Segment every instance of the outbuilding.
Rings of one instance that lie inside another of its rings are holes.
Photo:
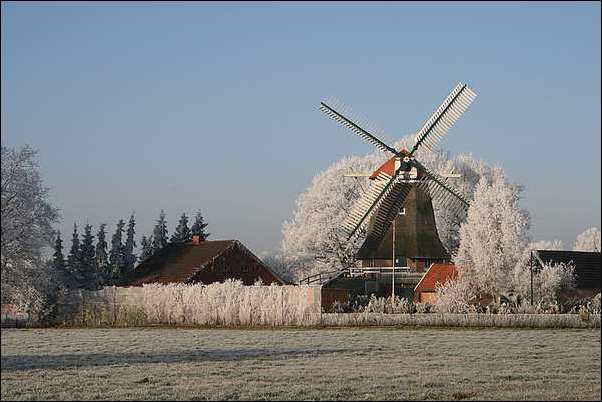
[[[284,286],[285,281],[258,258],[238,240],[229,240],[207,241],[199,240],[198,236],[194,236],[192,242],[186,243],[170,243],[137,266],[121,285],[126,286],[139,286],[150,283],[166,284],[171,283],[199,283],[208,284],[233,279],[240,280],[246,285],[252,285],[258,281],[268,285],[273,283]]]

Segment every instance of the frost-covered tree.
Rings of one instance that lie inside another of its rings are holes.
[[[188,218],[185,213],[183,213],[175,230],[175,231],[170,240],[173,243],[185,243],[190,242],[191,238],[191,231],[188,225]]]
[[[140,261],[141,262],[145,260],[150,257],[153,253],[152,242],[152,235],[149,239],[144,235],[143,235],[141,240],[141,244]]]
[[[130,217],[126,233],[126,240],[124,246],[124,267],[125,273],[131,272],[134,268],[137,258],[134,252],[136,245],[134,238],[135,232],[135,218],[133,213]]]
[[[1,145],[0,199],[1,229],[0,243],[1,293],[2,303],[11,303],[33,313],[46,304],[48,293],[47,280],[53,273],[52,265],[44,262],[44,248],[53,246],[54,232],[52,225],[58,221],[58,210],[48,201],[48,189],[43,186],[36,158],[37,151],[28,146],[13,148]]]
[[[86,224],[84,228],[84,232],[80,246],[80,263],[78,269],[77,277],[79,282],[79,287],[88,290],[93,290],[98,288],[98,280],[95,257],[94,235],[92,233],[92,225]]]
[[[168,237],[167,224],[165,213],[163,208],[160,213],[159,219],[158,219],[153,232],[153,238],[152,242],[153,254],[167,245],[168,241]]]
[[[483,178],[491,182],[497,177],[503,176],[504,174],[501,168],[489,165],[482,161],[476,159],[470,155],[459,155],[451,158],[448,153],[429,153],[420,157],[436,170],[441,173],[447,173],[452,172],[460,175],[460,177],[455,179],[449,179],[451,184],[456,188],[463,197],[471,203],[478,183]],[[459,232],[461,224],[466,220],[466,215],[463,211],[450,208],[444,203],[434,200],[433,204],[438,233],[443,244],[450,255],[455,255],[458,250],[460,241]]]
[[[111,281],[111,267],[108,260],[108,256],[107,249],[108,245],[106,241],[106,229],[105,231],[106,224],[101,224],[98,231],[97,236],[97,242],[95,252],[95,262],[97,274],[99,278],[101,285],[105,285]]]
[[[116,230],[112,237],[111,244],[111,248],[109,254],[109,260],[111,268],[111,277],[109,283],[112,285],[118,283],[122,279],[125,267],[124,248],[122,240],[124,231],[125,223],[121,218],[116,225]]]
[[[195,221],[192,226],[191,229],[191,235],[198,235],[200,236],[200,240],[207,240],[211,233],[207,233],[205,229],[208,225],[207,223],[204,223],[204,219],[200,211],[201,210],[197,211],[197,212],[195,216]]]
[[[43,186],[36,159],[37,151],[28,146],[17,149],[6,147],[1,145],[1,182],[0,186],[1,196],[0,208],[1,216],[1,247],[2,257],[8,262],[14,259],[25,258],[38,258],[42,256],[42,248],[51,246],[54,239],[54,232],[52,225],[58,221],[58,210],[48,202],[48,188]]]
[[[354,255],[365,237],[365,233],[361,232],[349,242],[339,230],[353,204],[371,184],[367,178],[347,178],[342,176],[347,173],[371,173],[391,156],[378,151],[362,157],[355,156],[343,158],[315,176],[309,188],[298,197],[292,219],[283,223],[283,240],[280,248],[274,257],[284,262],[283,275],[299,279],[305,276],[322,271],[338,269],[355,265]],[[483,177],[491,180],[500,170],[475,159],[469,155],[460,155],[452,158],[447,152],[420,152],[420,160],[435,171],[441,173],[458,173],[462,177],[455,179],[449,179],[453,185],[466,199],[471,200],[478,181]],[[432,200],[439,237],[450,254],[454,254],[458,246],[458,234],[460,225],[466,218],[464,213],[451,209],[437,200]],[[412,147],[414,136],[408,136],[394,144],[397,149]]]
[[[79,267],[81,263],[80,243],[77,225],[78,224],[74,223],[70,251],[68,255],[67,262],[69,271],[75,279],[79,274]]]
[[[584,231],[584,232],[577,236],[576,241],[574,248],[574,252],[575,251],[601,252],[601,234],[599,228],[593,227]]]
[[[382,155],[376,154],[367,157],[347,157],[336,163],[321,173],[314,177],[310,186],[297,200],[292,220],[284,223],[283,228],[282,254],[286,262],[284,276],[300,279],[315,272],[353,267],[356,263],[354,256],[362,241],[362,236],[356,236],[348,242],[345,234],[341,232],[342,223],[362,191],[369,183],[363,179],[356,180],[343,177],[344,174],[354,172],[361,173],[374,170],[382,160]]]
[[[453,259],[459,270],[458,282],[467,279],[483,293],[497,298],[501,294],[511,288],[512,271],[520,260],[528,241],[528,232],[530,221],[528,212],[520,207],[519,202],[522,189],[518,186],[512,184],[501,174],[496,174],[491,183],[485,178],[481,179],[475,191],[474,198],[469,208],[466,222],[460,227],[460,245],[457,253]]]

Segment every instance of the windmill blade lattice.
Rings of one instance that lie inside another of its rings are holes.
[[[354,205],[348,216],[343,223],[343,228],[347,234],[349,239],[361,228],[376,211],[389,194],[395,187],[397,176],[393,177],[383,172],[381,172],[375,179],[368,190]]]
[[[369,123],[363,119],[353,115],[349,108],[345,107],[339,102],[333,99],[330,99],[328,104],[324,102],[320,102],[320,110],[343,126],[349,129],[371,144],[386,152],[391,152],[397,155],[398,151],[394,148],[388,145],[375,136],[377,135],[381,137],[385,136],[384,131]],[[362,128],[360,124],[364,126],[367,128]]]
[[[383,201],[380,207],[374,215],[374,223],[372,230],[369,231],[368,236],[371,240],[376,242],[381,240],[387,232],[392,221],[400,211],[405,200],[412,188],[409,184],[399,180],[397,180],[393,188]]]
[[[416,136],[416,142],[410,153],[410,157],[422,146],[432,151],[440,140],[462,115],[470,105],[477,95],[467,84],[459,83],[444,101],[441,105],[425,123]]]
[[[436,200],[444,205],[457,210],[460,209],[466,211],[469,205],[468,201],[461,196],[458,190],[457,190],[447,182],[447,179],[434,172],[415,160],[411,162],[421,169],[423,176],[419,181],[418,186],[421,189],[427,192],[431,198]]]

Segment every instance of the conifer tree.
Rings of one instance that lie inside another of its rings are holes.
[[[67,262],[65,260],[63,252],[63,241],[60,234],[60,230],[56,232],[52,266],[56,271],[58,282],[68,287],[72,286],[71,279],[72,281],[72,276],[68,270]]]
[[[134,268],[137,259],[134,253],[134,249],[136,245],[134,238],[135,232],[135,218],[133,213],[130,217],[126,233],[126,239],[124,247],[124,261],[125,273],[131,272]]]
[[[162,248],[166,246],[168,242],[167,233],[168,233],[167,228],[167,223],[164,211],[162,208],[159,219],[156,224],[153,233],[153,237],[152,244],[153,254]]]
[[[209,237],[210,233],[206,233],[205,228],[206,228],[208,224],[204,223],[204,219],[199,209],[195,217],[195,221],[191,229],[192,235],[198,235],[200,236],[200,240],[204,241],[205,240]]]
[[[60,231],[57,231],[56,234],[54,250],[53,257],[53,265],[56,270],[61,272],[66,268],[66,264],[63,253],[63,242],[60,236]]]
[[[180,219],[175,231],[170,240],[173,243],[187,243],[191,241],[191,231],[188,225],[188,218],[184,212]]]
[[[124,248],[122,242],[122,238],[124,230],[125,222],[121,218],[117,224],[116,230],[112,237],[112,242],[110,251],[109,255],[110,269],[111,273],[110,284],[112,285],[116,284],[122,279],[124,270]]]
[[[79,271],[79,265],[81,260],[80,255],[80,246],[79,235],[77,229],[77,225],[78,224],[74,223],[73,229],[71,249],[67,259],[68,270],[73,276],[77,276]]]
[[[98,282],[96,272],[95,256],[94,237],[92,233],[92,226],[88,224],[85,225],[84,233],[80,247],[80,253],[79,276],[80,280],[79,287],[84,289],[93,290],[98,288]]]
[[[143,234],[141,241],[141,251],[139,260],[141,262],[152,256],[153,252],[152,245],[152,234],[149,239],[144,235]]]
[[[96,265],[96,270],[100,279],[101,284],[104,285],[108,284],[111,280],[111,276],[110,265],[108,259],[107,249],[106,234],[105,230],[106,224],[101,224],[99,230],[97,234],[97,241],[95,253]]]

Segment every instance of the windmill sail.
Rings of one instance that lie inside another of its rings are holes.
[[[398,180],[391,191],[387,195],[378,209],[373,215],[371,223],[370,222],[371,227],[367,234],[368,240],[376,243],[379,242],[389,229],[392,221],[399,213],[405,200],[412,188],[412,184]]]
[[[366,238],[357,255],[361,255],[363,259],[381,259],[390,251],[389,244],[383,249],[392,221],[400,219],[398,214],[404,204],[408,203],[413,206],[409,209],[417,212],[409,215],[406,224],[414,227],[414,239],[436,239],[428,244],[436,244],[425,254],[420,254],[417,248],[413,251],[415,257],[425,258],[429,255],[439,258],[446,253],[438,237],[433,212],[432,199],[449,208],[466,210],[469,204],[460,193],[447,182],[447,178],[430,170],[417,161],[415,154],[420,148],[433,149],[441,139],[467,109],[476,97],[476,93],[465,84],[459,83],[422,127],[416,136],[416,141],[411,151],[405,149],[397,150],[380,139],[384,137],[384,132],[367,123],[336,101],[320,102],[320,110],[328,116],[381,150],[394,155],[371,175],[372,183],[370,187],[352,208],[343,224],[348,240],[361,228],[367,224]],[[357,173],[346,176],[358,177]]]
[[[377,211],[389,193],[393,190],[396,178],[385,173],[381,172],[376,178],[366,193],[356,202],[347,218],[343,223],[343,227],[348,235],[348,239],[352,237],[362,225],[366,223],[369,218]]]
[[[356,123],[349,117],[344,116],[342,113],[334,109],[334,106],[329,105],[324,102],[321,102],[320,110],[343,126],[349,129],[371,144],[384,151],[387,151],[397,155],[398,151],[392,147],[391,147],[376,137],[366,129],[360,127],[360,123]],[[381,136],[385,134],[383,132],[379,132]]]
[[[437,200],[447,206],[466,210],[469,205],[468,201],[452,186],[447,181],[447,179],[427,168],[416,160],[411,161],[421,171],[423,175],[418,184],[419,187],[427,192],[432,198]]]
[[[470,105],[477,95],[474,91],[465,84],[459,83],[444,101],[441,105],[425,123],[416,136],[416,142],[410,153],[410,157],[422,146],[432,151],[440,140],[462,115]]]

